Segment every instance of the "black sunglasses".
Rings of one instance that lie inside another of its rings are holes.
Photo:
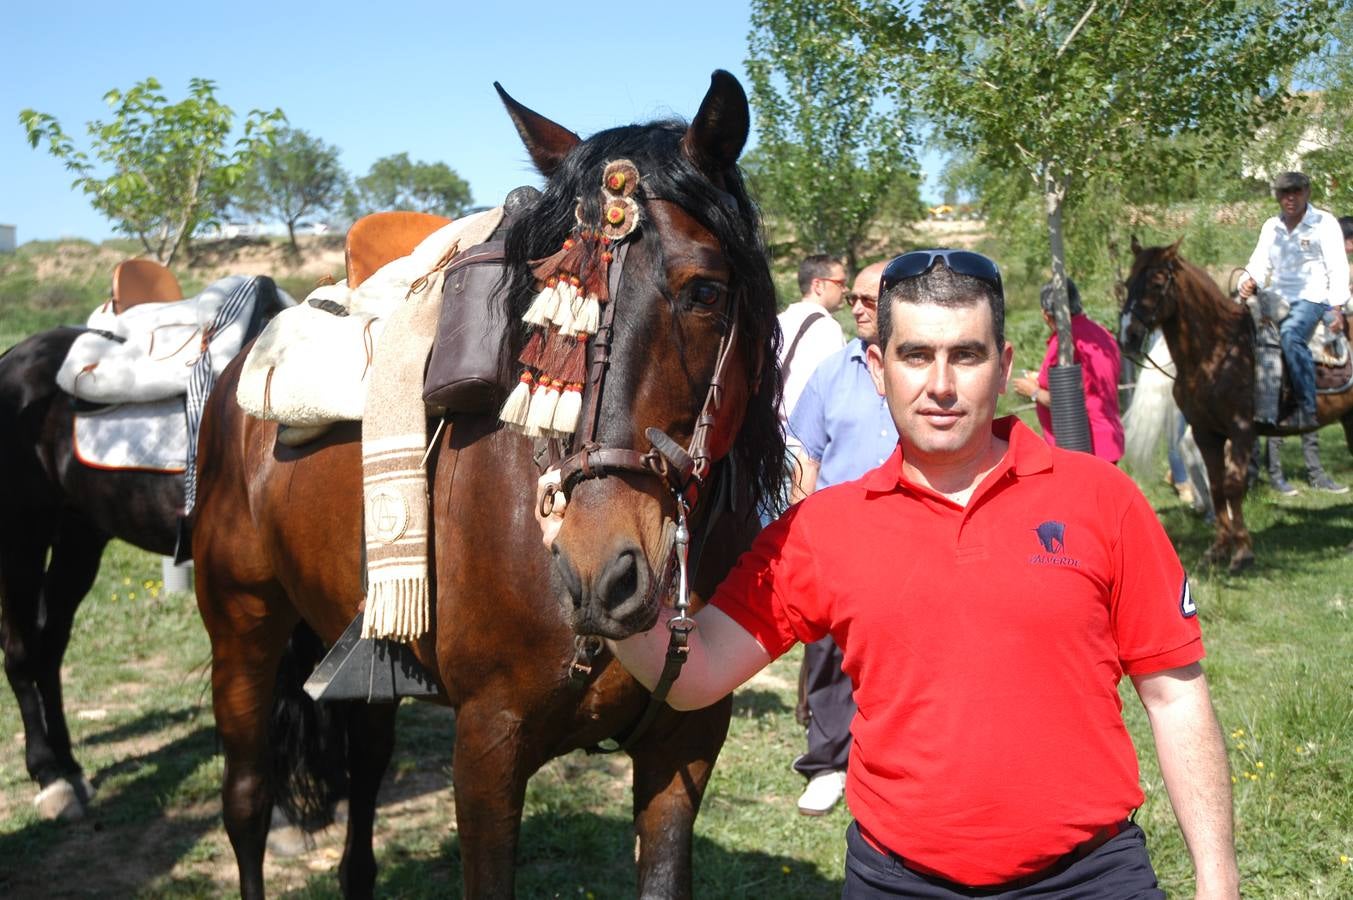
[[[991,259],[972,251],[952,249],[935,249],[909,252],[901,255],[889,262],[882,275],[880,287],[880,296],[884,295],[899,282],[927,274],[937,262],[943,262],[953,273],[976,278],[990,286],[1003,298],[1002,280],[999,268]]]
[[[847,302],[853,306],[856,302],[861,303],[867,307],[872,308],[877,307],[878,299],[876,296],[854,292],[850,292],[845,295]]]

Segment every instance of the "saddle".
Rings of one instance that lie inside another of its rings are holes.
[[[280,422],[279,441],[294,446],[313,440],[338,421],[361,421],[376,346],[385,336],[385,322],[415,286],[449,265],[452,251],[484,242],[500,223],[503,211],[499,208],[452,221],[423,213],[387,212],[364,217],[349,230],[346,249],[347,279],[316,288],[302,304],[275,317],[255,342],[246,359],[236,393],[241,409],[257,418]]]
[[[122,261],[113,270],[111,304],[113,314],[121,314],[133,306],[144,303],[183,300],[183,294],[178,281],[169,269],[153,260],[139,258]]]
[[[1245,301],[1255,325],[1255,419],[1262,423],[1278,423],[1295,409],[1295,398],[1282,356],[1279,332],[1280,323],[1290,311],[1290,304],[1275,293],[1261,289]],[[1353,388],[1353,360],[1347,333],[1347,322],[1341,313],[1337,313],[1344,329],[1336,333],[1321,320],[1308,343],[1315,366],[1317,394],[1341,393]]]
[[[129,260],[115,268],[113,297],[93,312],[87,320],[88,331],[75,339],[56,377],[59,388],[78,399],[100,404],[147,402],[185,395],[197,359],[209,352],[216,375],[239,350],[251,325],[258,288],[258,278],[240,275],[220,279],[192,298],[183,299],[176,279],[168,270],[149,260]]]

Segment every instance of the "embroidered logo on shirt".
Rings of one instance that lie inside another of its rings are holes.
[[[1033,530],[1041,547],[1044,552],[1032,554],[1029,559],[1030,564],[1045,565],[1054,565],[1079,567],[1081,560],[1065,555],[1066,524],[1052,519],[1041,523]]]
[[[1197,616],[1197,608],[1192,599],[1190,588],[1186,576],[1181,590],[1180,603],[1180,609],[1181,615],[1185,618],[1191,618]]]

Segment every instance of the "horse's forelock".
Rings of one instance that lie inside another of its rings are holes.
[[[529,261],[553,254],[576,223],[575,211],[581,199],[585,220],[596,221],[600,214],[601,173],[607,162],[622,158],[633,161],[641,175],[638,200],[663,199],[677,204],[717,238],[730,265],[732,301],[738,305],[739,326],[749,382],[760,386],[750,399],[741,431],[733,448],[748,503],[781,502],[784,443],[775,414],[781,387],[776,361],[779,339],[775,316],[777,308],[759,217],[736,167],[724,173],[721,186],[714,185],[681,151],[681,140],[687,129],[685,122],[670,120],[644,125],[621,126],[597,133],[574,148],[549,180],[536,204],[513,223],[505,240],[511,280],[507,296],[509,321],[518,321],[536,292]],[[508,347],[514,360],[524,338],[524,329],[513,329]]]

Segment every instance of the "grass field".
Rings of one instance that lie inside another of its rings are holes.
[[[215,742],[207,677],[208,644],[190,596],[163,593],[158,558],[115,543],[78,618],[65,669],[67,709],[78,754],[100,792],[90,818],[75,824],[42,823],[32,811],[18,711],[9,691],[0,692],[0,897],[229,897],[236,893],[233,857],[220,824],[219,788],[222,765]],[[1353,564],[1353,495],[1277,498],[1260,489],[1246,507],[1260,563],[1238,578],[1195,568],[1212,534],[1154,477],[1143,484],[1190,571],[1209,654],[1205,663],[1227,739],[1235,781],[1237,839],[1247,898],[1343,898],[1353,896]],[[793,808],[803,782],[788,767],[803,741],[792,714],[798,657],[795,650],[736,693],[733,724],[696,828],[695,871],[697,897],[820,898],[839,893],[847,810],[808,820]],[[524,897],[623,898],[634,894],[628,765],[623,758],[572,755],[549,764],[530,784],[519,862],[519,894]],[[379,897],[458,897],[460,874],[449,771],[455,720],[447,710],[411,702],[401,708],[398,750],[384,786],[378,830]],[[1171,897],[1191,893],[1189,863],[1162,787],[1141,708],[1127,686],[1123,703],[1139,750],[1146,801],[1137,818],[1147,830],[1157,868]],[[273,896],[335,898],[340,836],[326,833],[302,856],[269,860],[267,874]],[[1034,367],[1042,353],[1041,322],[1026,308],[1010,318],[1018,366]],[[1321,434],[1326,466],[1337,480],[1353,482],[1353,464],[1334,428]],[[1283,447],[1289,477],[1300,473],[1297,441]],[[0,347],[40,319],[13,326],[5,320]]]

